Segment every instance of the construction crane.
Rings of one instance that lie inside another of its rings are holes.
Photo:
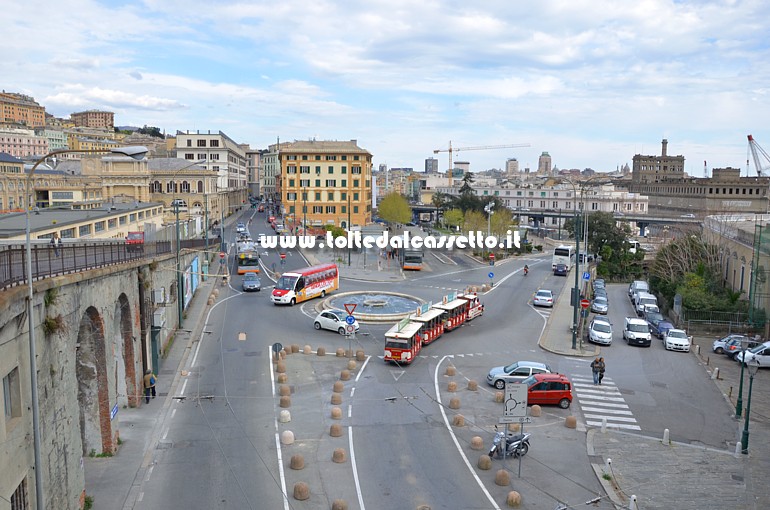
[[[770,156],[755,140],[751,134],[749,134],[748,139],[749,149],[753,159],[757,175],[761,177],[766,175],[765,171],[770,171]],[[761,160],[761,156],[768,163],[763,167]],[[747,157],[747,174],[748,172],[749,161]]]
[[[485,150],[500,149],[513,148],[530,147],[530,144],[520,144],[498,145],[463,147],[452,147],[452,143],[450,140],[448,149],[437,149],[433,151],[435,155],[441,152],[448,152],[449,161],[449,165],[447,173],[448,175],[448,183],[451,188],[452,185],[453,158],[453,154],[460,151],[477,150]]]

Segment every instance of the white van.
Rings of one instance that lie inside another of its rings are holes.
[[[635,300],[635,294],[639,292],[649,292],[649,284],[645,281],[638,280],[632,282],[629,286],[628,295],[632,302],[636,301]]]
[[[640,291],[635,294],[635,299],[634,304],[637,316],[643,316],[644,314],[645,306],[649,305],[653,305],[657,307],[657,298],[653,295],[648,292]]]
[[[631,317],[626,317],[623,333],[623,337],[629,345],[634,344],[649,347],[651,344],[651,335],[648,323],[644,320]]]

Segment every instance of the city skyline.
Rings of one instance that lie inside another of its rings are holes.
[[[705,4],[695,1],[601,2],[545,2],[533,7],[494,3],[478,7],[446,1],[421,6],[410,3],[360,4],[337,1],[312,6],[291,0],[278,7],[267,3],[139,2],[34,0],[30,3],[5,6],[4,90],[31,95],[50,113],[62,117],[91,108],[114,111],[116,125],[156,126],[172,135],[177,130],[222,131],[238,142],[262,149],[279,140],[355,140],[374,156],[373,166],[424,168],[425,158],[437,157],[440,171],[447,170],[448,153],[433,154],[435,149],[520,144],[531,147],[456,152],[454,159],[469,161],[471,170],[504,169],[506,159],[517,158],[521,168],[536,170],[540,153],[549,152],[555,168],[612,171],[631,162],[634,155],[658,155],[662,138],[669,139],[669,154],[685,156],[685,172],[702,177],[705,161],[709,169],[732,166],[747,174],[747,135],[752,133],[759,144],[770,148],[767,76],[768,35],[761,25],[763,3],[727,1]],[[32,21],[29,12],[47,13]]]

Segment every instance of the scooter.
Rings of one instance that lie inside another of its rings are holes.
[[[503,442],[505,445],[505,455],[514,457],[525,456],[529,449],[529,443],[530,433],[515,434],[509,433],[507,439],[504,432],[498,430],[497,426],[494,427],[496,431],[492,446],[489,451],[488,456],[491,458],[503,458]]]
[[[529,268],[526,265],[523,270],[523,275],[526,276],[528,275]]]

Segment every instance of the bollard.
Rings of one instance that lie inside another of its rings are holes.
[[[742,444],[739,440],[736,444],[735,451],[735,455],[737,456],[741,454],[742,450]]]
[[[607,426],[607,418],[605,417],[602,418],[601,432],[604,433],[606,432]]]
[[[700,345],[697,345],[696,343],[695,349],[696,355],[700,355]]]
[[[635,495],[631,495],[629,500],[629,504],[628,509],[631,510],[639,510],[639,508],[637,504],[637,496]]]
[[[719,368],[717,367],[716,366],[712,372],[711,378],[712,380],[716,380],[719,379]]]
[[[665,445],[669,445],[671,444],[670,439],[670,432],[668,428],[665,428],[663,434],[663,444]]]
[[[611,473],[611,465],[612,463],[611,458],[607,458],[605,462],[605,472],[609,474]]]

